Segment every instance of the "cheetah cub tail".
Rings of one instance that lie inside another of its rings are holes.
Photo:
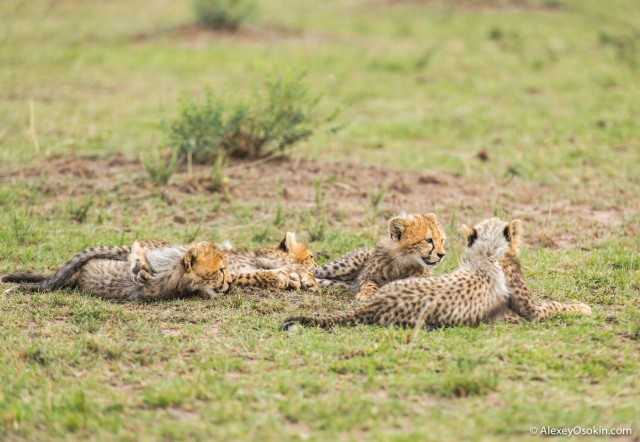
[[[17,283],[4,291],[4,294],[8,294],[18,290],[35,291],[42,291],[41,284],[49,278],[44,275],[29,273],[15,273],[2,277],[1,282],[4,283]]]
[[[304,326],[314,326],[327,329],[334,326],[352,324],[358,323],[359,317],[357,312],[353,312],[342,315],[340,315],[324,318],[299,316],[287,318],[283,323],[279,329],[281,331],[291,331],[295,330],[297,324]]]
[[[29,273],[15,273],[2,277],[1,281],[4,283],[32,283],[45,281],[48,277],[44,275]]]

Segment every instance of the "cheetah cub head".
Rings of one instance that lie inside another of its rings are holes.
[[[311,269],[318,267],[318,264],[315,262],[313,254],[303,242],[297,240],[295,232],[287,232],[285,237],[279,245],[279,249],[287,253],[295,264]]]
[[[432,269],[443,259],[446,254],[444,246],[446,239],[446,235],[444,230],[433,213],[423,214],[406,214],[402,213],[397,216],[392,218],[388,224],[388,233],[394,247],[401,254],[417,262],[422,266],[426,268]]]
[[[490,218],[479,223],[472,228],[465,225],[461,226],[465,230],[467,241],[467,258],[481,257],[492,259],[498,259],[503,257],[508,254],[515,256],[519,254],[521,243],[521,221],[517,219],[508,222],[495,218]]]
[[[185,272],[182,277],[194,292],[200,292],[212,296],[220,292],[227,292],[230,288],[232,280],[232,276],[227,270],[227,261],[222,251],[216,246],[209,242],[200,242],[190,247],[185,253],[183,260]]]

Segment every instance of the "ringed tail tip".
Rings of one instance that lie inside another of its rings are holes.
[[[292,331],[294,330],[298,327],[296,326],[297,322],[295,319],[288,319],[286,320],[285,320],[281,326],[280,325],[279,331]]]

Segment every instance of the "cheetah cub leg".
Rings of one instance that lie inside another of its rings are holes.
[[[505,322],[509,324],[515,325],[521,323],[521,317],[513,311],[509,309],[502,315],[501,319]]]
[[[167,242],[158,240],[148,240],[144,241],[137,241],[133,243],[128,259],[130,266],[130,271],[137,284],[144,285],[151,277],[153,270],[149,262],[146,257],[146,253],[151,250],[165,247],[170,245]]]
[[[370,298],[379,288],[377,284],[371,281],[365,281],[360,285],[360,289],[355,298],[359,301],[364,301]]]
[[[533,319],[541,321],[549,319],[556,314],[562,312],[582,314],[586,316],[590,316],[592,312],[590,307],[583,303],[564,304],[556,301],[547,301],[533,306]]]
[[[512,256],[508,256],[507,259],[501,261],[505,272],[510,292],[509,307],[517,314],[527,319],[541,321],[549,319],[557,313],[562,312],[580,313],[587,316],[591,315],[591,309],[588,305],[581,303],[564,304],[556,301],[549,301],[538,303],[534,302],[532,293],[527,285],[521,268],[518,259]]]
[[[241,287],[256,287],[268,289],[301,289],[301,277],[297,272],[290,269],[283,268],[272,270],[263,270],[247,273],[238,274],[234,280],[234,285]]]

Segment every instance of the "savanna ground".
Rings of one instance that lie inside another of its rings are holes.
[[[527,245],[521,258],[535,294],[561,301],[578,300],[592,305],[593,317],[560,316],[546,323],[497,324],[422,332],[411,342],[413,330],[367,327],[277,332],[280,321],[291,314],[342,312],[354,304],[353,296],[342,291],[272,293],[235,289],[227,296],[156,303],[102,301],[74,291],[33,295],[16,292],[0,296],[0,440],[310,439],[315,440],[528,440],[530,426],[631,428],[634,432],[617,440],[638,440],[640,429],[640,302],[640,132],[637,123],[640,113],[640,8],[635,1],[504,0],[408,1],[369,0],[261,2],[260,13],[235,35],[196,27],[188,1],[22,1],[0,2],[0,274],[21,270],[50,272],[83,247],[98,244],[130,244],[135,238],[231,240],[237,246],[275,245],[287,230],[297,231],[324,261],[355,247],[373,244],[385,230],[385,217],[399,210],[436,212],[449,232],[449,254],[437,274],[455,268],[464,245],[456,226],[496,215],[523,220]],[[173,117],[180,94],[199,94],[208,85],[231,96],[251,93],[267,76],[284,69],[304,69],[327,110],[339,107],[345,127],[336,134],[318,133],[282,158],[230,163],[224,190],[213,193],[207,184],[211,166],[198,166],[190,179],[181,169],[165,187],[151,184],[138,156],[165,143],[162,121]]]

